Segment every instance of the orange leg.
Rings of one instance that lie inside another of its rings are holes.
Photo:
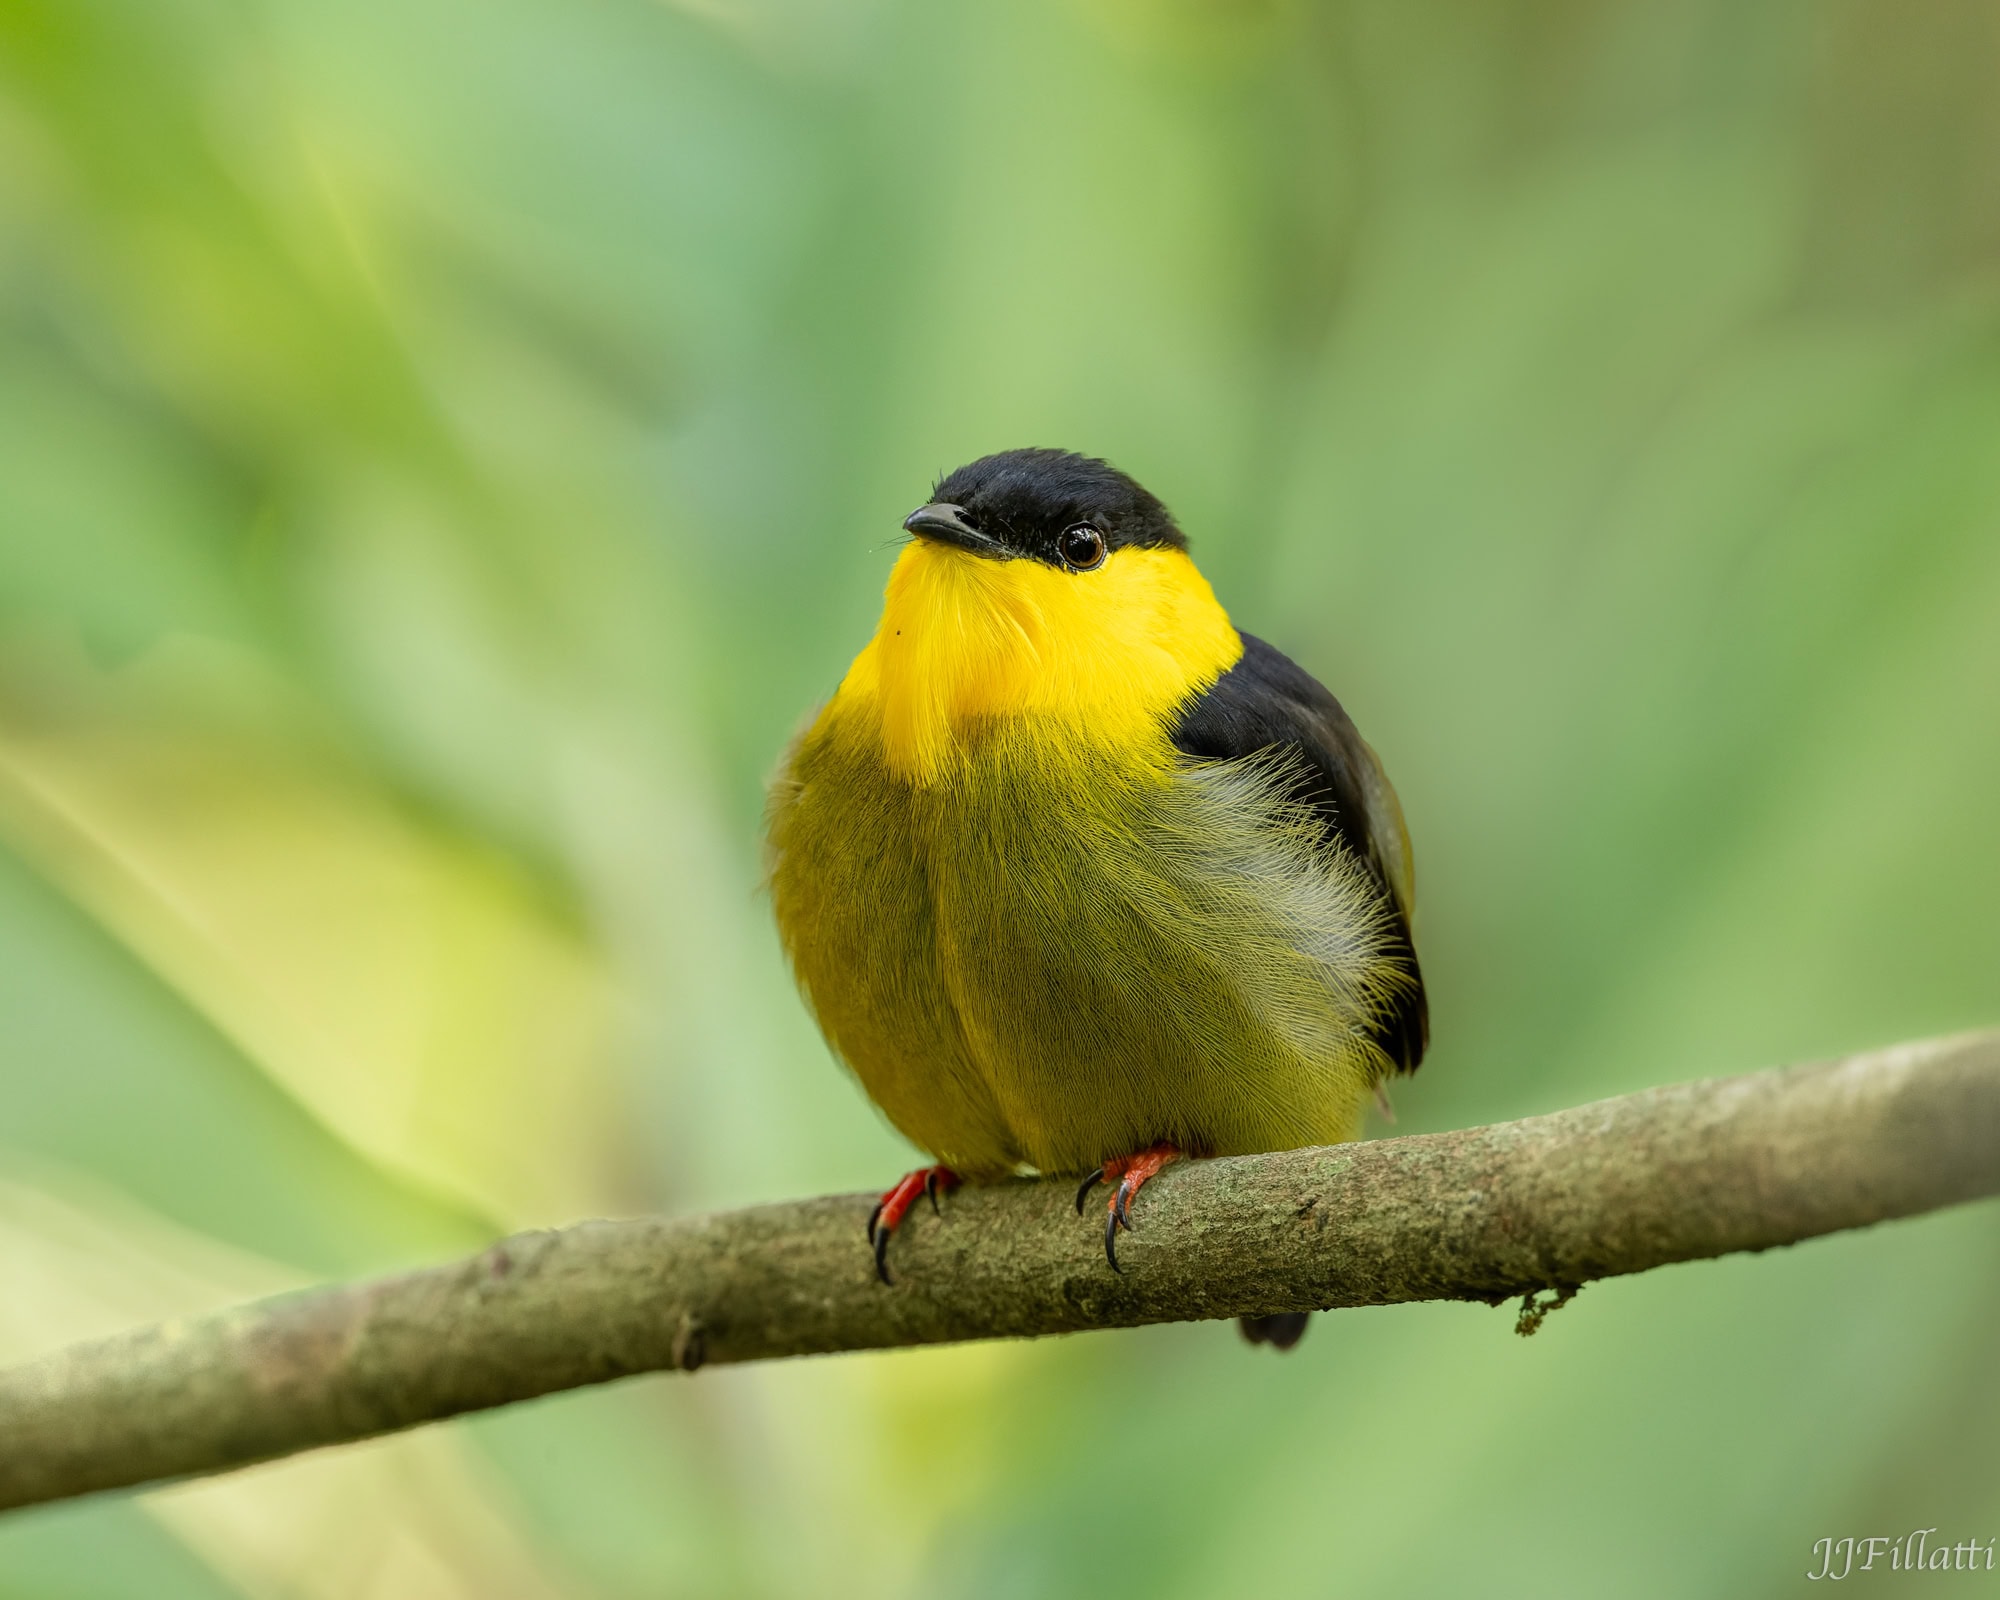
[[[1117,1229],[1134,1230],[1129,1215],[1129,1204],[1144,1184],[1167,1165],[1185,1153],[1170,1142],[1163,1141],[1135,1154],[1110,1159],[1084,1180],[1077,1193],[1076,1208],[1080,1216],[1085,1198],[1098,1183],[1117,1183],[1108,1203],[1104,1247],[1112,1270],[1122,1272],[1117,1260],[1115,1246]]]
[[[890,1239],[919,1195],[928,1197],[937,1213],[939,1193],[947,1193],[959,1186],[962,1180],[956,1172],[942,1164],[910,1172],[880,1198],[869,1219],[867,1231],[873,1250],[877,1274],[885,1285],[892,1283],[886,1262]]]

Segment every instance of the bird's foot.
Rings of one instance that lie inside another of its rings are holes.
[[[1112,1270],[1122,1272],[1116,1257],[1116,1235],[1118,1230],[1134,1231],[1129,1214],[1130,1203],[1147,1180],[1185,1153],[1171,1143],[1163,1141],[1135,1154],[1111,1159],[1084,1180],[1077,1193],[1076,1208],[1080,1216],[1085,1198],[1098,1183],[1115,1183],[1116,1187],[1108,1202],[1105,1230],[1105,1250]]]
[[[936,1213],[940,1193],[948,1193],[960,1185],[961,1177],[949,1167],[937,1165],[910,1172],[880,1198],[869,1219],[866,1232],[873,1251],[877,1275],[885,1286],[892,1282],[887,1266],[887,1253],[890,1240],[911,1207],[920,1196],[929,1198]]]

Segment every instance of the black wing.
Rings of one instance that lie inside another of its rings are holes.
[[[1300,756],[1290,795],[1315,813],[1328,835],[1369,871],[1390,913],[1396,936],[1390,954],[1409,974],[1390,1011],[1377,1022],[1374,1037],[1401,1072],[1415,1071],[1429,1042],[1427,1003],[1410,929],[1413,900],[1411,855],[1399,805],[1380,764],[1334,696],[1306,671],[1263,640],[1243,633],[1243,659],[1183,711],[1172,733],[1176,748],[1197,759],[1234,760],[1277,746]]]

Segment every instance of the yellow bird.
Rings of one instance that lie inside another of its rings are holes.
[[[1411,937],[1413,863],[1399,805],[1380,764],[1331,693],[1280,652],[1231,626],[1163,503],[1103,460],[1031,448],[987,457],[948,475],[903,525],[914,538],[895,562],[878,630],[783,762],[768,798],[768,872],[778,926],[798,983],[830,1045],[897,1129],[935,1159],[885,1193],[868,1229],[883,1282],[890,1238],[919,1195],[1024,1172],[1077,1175],[1111,1184],[1104,1243],[1111,1265],[1137,1189],[1171,1159],[1295,1148],[1356,1138],[1363,1108],[1390,1072],[1415,1070],[1427,1043],[1426,998]],[[1246,1335],[1287,1349],[1303,1332],[1304,1315],[1244,1320]]]

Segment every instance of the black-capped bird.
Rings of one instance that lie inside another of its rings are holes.
[[[1162,502],[1102,460],[1030,448],[989,456],[948,475],[909,518],[877,631],[780,767],[768,803],[769,880],[779,927],[798,982],[830,1045],[902,1134],[935,1158],[885,1193],[868,1230],[884,1282],[888,1244],[912,1202],[967,1180],[1063,1173],[1110,1185],[1104,1239],[1110,1262],[1138,1188],[1175,1157],[1251,1153],[1350,1140],[1385,1076],[1416,1069],[1427,1043],[1427,1004],[1411,936],[1412,859],[1399,805],[1379,762],[1332,694],[1277,649],[1231,626]],[[1247,1336],[1289,1348],[1304,1330],[1305,1315],[1244,1319]]]

